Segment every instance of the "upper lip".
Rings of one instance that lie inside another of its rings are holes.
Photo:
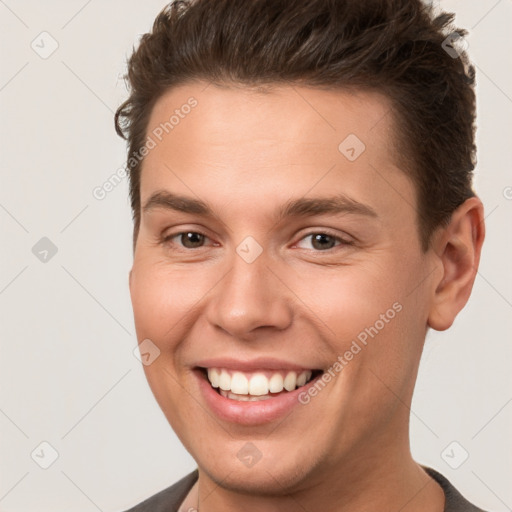
[[[213,358],[202,360],[196,363],[196,366],[202,368],[220,368],[250,372],[260,370],[278,370],[301,371],[318,369],[318,367],[311,366],[307,366],[289,361],[266,357],[260,357],[253,359],[245,359],[245,360],[230,358]]]

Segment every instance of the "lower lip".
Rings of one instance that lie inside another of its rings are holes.
[[[306,385],[299,388],[293,391],[283,393],[269,399],[265,399],[258,401],[238,401],[224,397],[217,392],[211,385],[201,370],[194,371],[199,381],[200,390],[207,404],[217,417],[223,420],[243,425],[259,425],[274,421],[286,415],[295,407],[305,407],[298,400],[299,394],[303,393],[319,379],[321,375],[312,380]]]

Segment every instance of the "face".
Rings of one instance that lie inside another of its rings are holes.
[[[141,173],[141,222],[129,281],[138,339],[158,348],[160,355],[144,368],[150,387],[172,427],[197,462],[201,474],[226,488],[277,495],[311,486],[342,468],[354,477],[377,463],[384,469],[408,449],[408,411],[427,325],[432,287],[430,254],[421,251],[417,221],[414,185],[398,166],[389,101],[380,95],[277,85],[267,92],[194,83],[167,91],[154,106],[146,134],[153,140]]]

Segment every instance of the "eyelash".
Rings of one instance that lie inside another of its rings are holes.
[[[314,252],[321,253],[327,253],[332,251],[341,246],[350,246],[354,245],[354,241],[347,240],[326,230],[320,230],[316,231],[312,231],[304,235],[299,241],[299,242],[309,237],[320,234],[329,236],[339,243],[333,247],[323,250],[310,249]],[[169,234],[162,237],[160,243],[164,245],[171,245],[171,240],[182,235],[189,233],[197,234],[209,239],[209,237],[199,231],[188,230]],[[182,246],[179,249],[188,252],[198,249],[202,249],[204,246],[193,248],[186,248]]]

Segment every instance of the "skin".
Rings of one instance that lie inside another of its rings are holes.
[[[414,185],[399,165],[393,142],[393,122],[387,98],[377,93],[354,93],[282,85],[263,91],[194,82],[167,91],[154,106],[148,126],[148,135],[193,95],[199,103],[144,159],[140,190],[142,206],[155,191],[171,192],[207,202],[215,214],[214,218],[157,207],[143,212],[129,281],[138,340],[151,339],[161,351],[159,358],[144,368],[150,387],[170,424],[199,466],[199,479],[186,502],[202,511],[367,511],[372,510],[443,511],[444,493],[412,458],[409,446],[409,409],[427,328],[446,330],[469,298],[477,268],[484,235],[483,208],[479,199],[471,198],[457,209],[448,226],[435,231],[429,251],[421,251]],[[192,370],[199,360],[212,357],[231,357],[250,360],[260,356],[276,357],[309,368],[329,368],[360,333],[378,320],[396,302],[403,308],[308,405],[297,405],[285,419],[248,427],[220,420],[209,411]],[[289,200],[304,197],[331,197],[339,192],[374,209],[376,217],[349,213],[275,219],[276,210]],[[367,148],[354,162],[349,161],[337,148],[348,134],[356,134]],[[250,265],[237,254],[236,247],[251,235],[264,250]],[[248,469],[236,455],[249,440],[261,451],[262,459]],[[188,231],[206,235],[202,246],[190,248],[180,235],[162,243],[163,236]],[[326,232],[349,242],[317,247],[309,235]]]

